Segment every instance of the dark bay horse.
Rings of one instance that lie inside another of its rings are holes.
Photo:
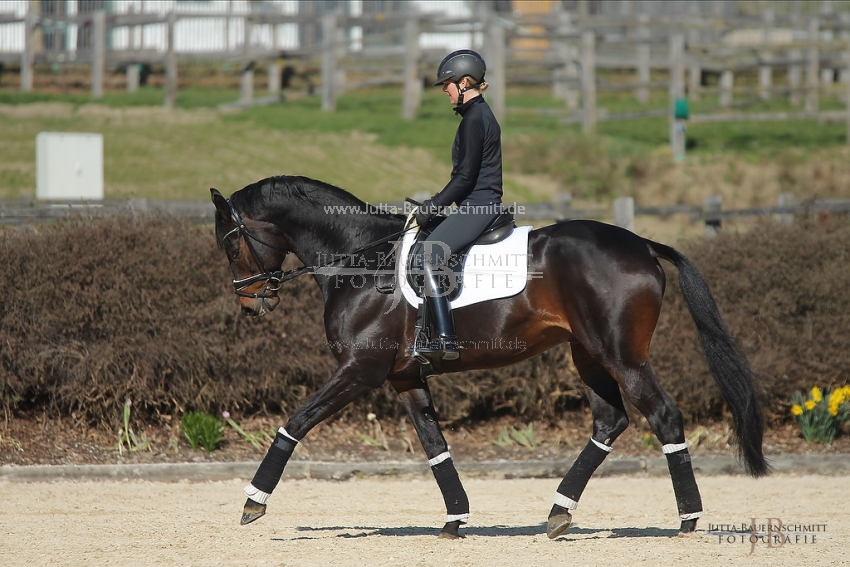
[[[667,458],[683,532],[692,532],[703,509],[685,439],[682,415],[655,378],[648,358],[650,342],[659,317],[666,279],[658,258],[671,262],[679,271],[682,292],[694,320],[709,368],[731,409],[740,457],[749,473],[758,477],[770,471],[762,452],[763,421],[747,361],[728,332],[702,275],[687,258],[672,248],[637,236],[628,230],[595,221],[560,222],[529,233],[529,271],[543,276],[529,281],[519,295],[458,308],[455,327],[461,344],[495,345],[499,348],[464,348],[458,360],[433,362],[436,374],[511,365],[566,341],[585,387],[593,417],[592,437],[556,490],[546,532],[553,539],[569,527],[572,513],[589,479],[628,424],[622,394],[646,417]],[[339,188],[303,177],[282,176],[265,179],[235,192],[228,200],[212,188],[217,239],[229,260],[243,314],[258,316],[275,309],[282,282],[303,272],[311,272],[324,297],[324,325],[338,367],[325,385],[282,426],[250,485],[241,523],[254,521],[266,512],[266,500],[277,484],[298,441],[315,426],[365,392],[388,381],[398,393],[419,437],[447,506],[447,518],[440,537],[461,537],[458,528],[468,520],[469,504],[442,433],[421,364],[407,354],[417,311],[404,301],[378,292],[368,279],[392,251],[392,243],[404,226],[404,216],[382,213]],[[283,273],[279,268],[291,251],[306,267]],[[362,268],[359,276],[350,276],[353,266]]]

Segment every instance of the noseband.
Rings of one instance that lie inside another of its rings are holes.
[[[301,269],[285,271],[281,270],[272,271],[266,268],[252,244],[252,240],[258,243],[283,253],[285,258],[292,252],[273,245],[260,239],[250,232],[239,214],[229,202],[232,220],[236,223],[236,227],[224,235],[222,242],[235,232],[244,239],[250,252],[263,272],[245,278],[231,280],[237,296],[255,299],[269,299],[278,291],[284,282],[300,274]],[[259,281],[265,281],[265,285],[259,293],[246,293],[243,289]]]

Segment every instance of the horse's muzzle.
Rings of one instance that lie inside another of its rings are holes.
[[[280,298],[276,296],[270,297],[263,297],[255,299],[247,303],[242,303],[241,310],[243,315],[259,317],[264,315],[269,312],[273,311],[277,307],[280,302]]]

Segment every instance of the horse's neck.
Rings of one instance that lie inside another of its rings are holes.
[[[299,202],[282,204],[277,210],[272,212],[273,221],[289,240],[294,254],[306,265],[318,265],[332,260],[335,256],[349,254],[360,248],[401,229],[401,221],[395,219],[368,214],[342,213],[345,207],[357,207],[351,203],[325,204]]]

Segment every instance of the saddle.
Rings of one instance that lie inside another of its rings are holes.
[[[495,217],[475,240],[453,254],[449,258],[446,265],[453,273],[454,285],[447,281],[442,282],[445,289],[452,289],[446,296],[449,301],[456,299],[462,290],[462,273],[467,254],[470,248],[475,245],[481,245],[494,244],[505,240],[510,237],[516,227],[513,213],[505,212]],[[411,246],[407,261],[408,270],[406,275],[408,283],[420,298],[424,296],[424,276],[414,268],[417,255],[423,252],[423,241],[448,217],[442,216],[435,216],[419,229],[413,246]],[[448,279],[447,275],[442,277]]]

